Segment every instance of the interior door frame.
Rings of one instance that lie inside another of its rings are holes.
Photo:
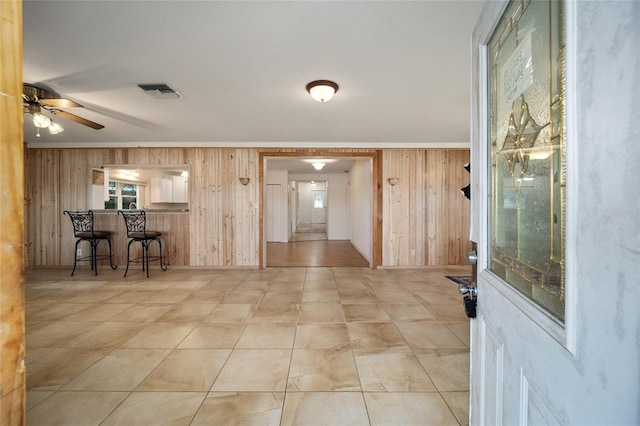
[[[2,71],[0,75],[0,105],[2,112],[2,124],[0,130],[0,173],[3,182],[11,182],[11,189],[1,194],[0,213],[0,242],[2,249],[0,268],[0,316],[2,320],[2,331],[0,335],[0,383],[2,383],[2,395],[0,405],[0,421],[18,425],[26,424],[25,319],[25,266],[26,250],[24,238],[25,220],[24,178],[25,174],[25,151],[23,134],[22,79],[23,60],[22,37],[23,30],[22,17],[22,1],[0,3],[0,18],[2,22],[2,37],[0,37],[0,60],[2,64]]]
[[[373,216],[372,225],[372,258],[369,266],[374,270],[381,265],[382,259],[382,150],[359,151],[351,152],[343,150],[323,149],[308,149],[276,150],[263,150],[259,152],[259,179],[258,183],[259,189],[259,269],[265,268],[264,209],[264,189],[266,158],[277,157],[351,157],[370,158],[372,162],[372,177],[373,205],[372,212]]]

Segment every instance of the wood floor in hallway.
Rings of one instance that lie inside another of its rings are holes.
[[[369,266],[369,262],[353,247],[349,241],[343,240],[318,240],[316,241],[305,241],[282,243],[267,243],[267,266],[272,267],[293,267],[297,266],[316,267],[356,267]]]

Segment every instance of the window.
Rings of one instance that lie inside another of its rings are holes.
[[[139,186],[135,184],[119,182],[113,181],[109,181],[109,200],[105,202],[105,209],[126,209],[137,208],[138,200]]]

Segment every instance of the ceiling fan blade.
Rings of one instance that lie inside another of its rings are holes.
[[[104,126],[100,124],[91,121],[75,115],[61,110],[55,109],[51,109],[50,112],[57,116],[59,116],[76,122],[92,128],[98,130],[104,128]]]
[[[52,98],[48,99],[39,99],[38,102],[43,105],[51,107],[63,108],[74,107],[83,107],[82,105],[75,102],[71,100],[63,98]]]

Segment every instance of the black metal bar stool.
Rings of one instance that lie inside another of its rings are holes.
[[[161,270],[166,271],[167,267],[163,265],[162,254],[162,243],[160,237],[163,233],[156,231],[150,231],[146,229],[146,215],[145,211],[123,211],[121,210],[117,212],[123,216],[129,240],[127,248],[127,266],[124,277],[127,275],[130,262],[140,262],[144,271],[146,270],[147,277],[149,277],[149,261],[159,261]],[[131,258],[130,253],[131,245],[138,241],[142,247],[142,257]],[[159,246],[159,256],[149,256],[149,246],[155,240]]]
[[[114,264],[112,253],[111,242],[111,231],[94,230],[94,216],[92,210],[87,211],[64,211],[63,213],[70,217],[74,231],[74,235],[76,238],[74,254],[74,266],[71,275],[72,277],[75,272],[78,261],[87,261],[91,263],[91,267],[97,277],[97,260],[109,259],[111,268],[115,270],[118,266]],[[89,256],[78,255],[78,247],[81,241],[88,241],[91,247]],[[107,241],[109,249],[109,254],[97,255],[97,247],[101,241]]]

